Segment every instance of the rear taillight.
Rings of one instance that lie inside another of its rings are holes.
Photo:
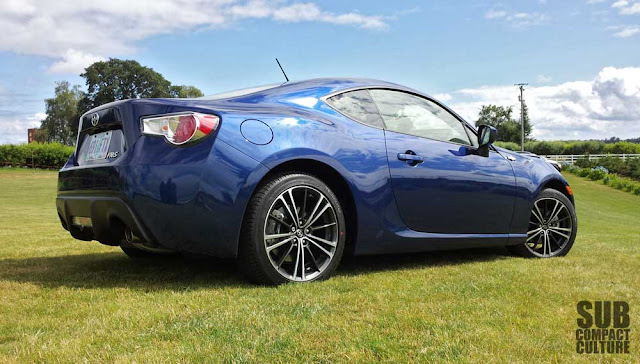
[[[219,117],[212,115],[197,113],[182,113],[180,114],[171,114],[142,118],[142,130],[143,134],[156,135],[163,135],[171,144],[179,145],[202,138],[216,130],[219,124]]]

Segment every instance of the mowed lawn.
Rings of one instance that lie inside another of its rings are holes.
[[[528,260],[511,257],[501,249],[356,258],[341,265],[336,276],[329,281],[261,288],[246,283],[236,274],[233,262],[179,257],[141,263],[130,260],[119,249],[73,239],[60,225],[55,210],[56,171],[0,169],[0,362],[274,362],[415,362],[438,361],[475,362],[584,362],[598,360],[621,362],[640,361],[640,197],[572,176],[567,176],[576,195],[579,221],[578,239],[568,257],[546,260]],[[626,300],[631,306],[631,355],[576,355],[575,351],[576,303],[581,300]]]

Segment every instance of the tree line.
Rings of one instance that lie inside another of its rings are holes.
[[[173,85],[160,74],[151,68],[140,65],[137,61],[112,58],[107,61],[96,62],[89,66],[80,76],[85,79],[87,92],[82,91],[80,85],[72,85],[66,81],[57,82],[54,91],[54,97],[45,100],[47,117],[41,121],[40,129],[36,132],[35,139],[40,142],[56,142],[66,145],[71,145],[75,143],[80,116],[91,109],[103,104],[119,100],[134,98],[191,98],[204,96],[197,87],[188,85]]]

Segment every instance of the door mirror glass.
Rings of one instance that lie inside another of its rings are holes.
[[[497,135],[497,129],[491,126],[485,125],[480,125],[478,131],[478,142],[480,146],[488,146],[495,142]]]

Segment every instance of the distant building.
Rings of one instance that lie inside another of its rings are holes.
[[[28,131],[28,143],[32,143],[35,142],[35,138],[36,134],[39,129],[37,128],[29,128]]]

